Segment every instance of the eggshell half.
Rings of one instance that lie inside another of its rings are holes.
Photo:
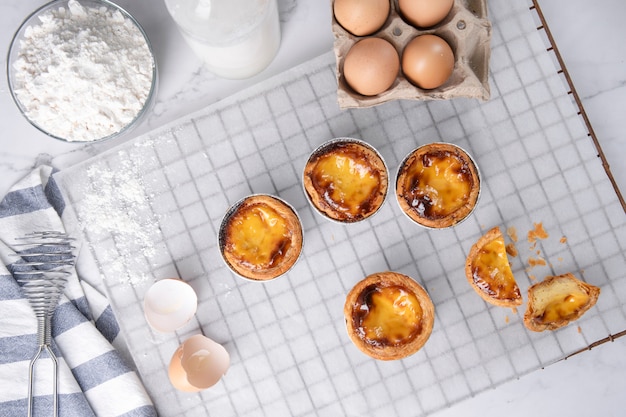
[[[171,359],[168,370],[168,374],[171,384],[178,390],[185,392],[198,392],[202,390],[196,387],[195,387],[188,382],[187,378],[187,374],[182,366],[181,361],[183,346],[182,348],[182,344],[175,352]]]
[[[197,392],[208,388],[216,384],[228,370],[230,363],[230,356],[223,346],[202,335],[194,335],[181,344],[172,357],[170,363],[168,372],[170,381],[176,389],[187,392]]]
[[[171,332],[180,328],[188,322],[193,316],[197,309],[197,295],[191,286],[183,281],[178,279],[163,279],[155,283],[149,288],[144,297],[144,315],[149,325],[154,329],[161,332]]]

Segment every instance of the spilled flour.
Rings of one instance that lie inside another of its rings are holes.
[[[153,213],[150,205],[151,197],[146,194],[145,187],[140,170],[141,161],[136,161],[124,154],[128,153],[123,150],[119,152],[123,162],[114,169],[110,168],[103,162],[96,163],[87,168],[88,185],[79,208],[79,221],[92,242],[110,239],[112,242],[99,246],[106,248],[104,253],[99,253],[100,263],[106,263],[107,274],[118,275],[120,283],[138,284],[149,279],[146,271],[139,271],[143,265],[152,263],[157,253],[155,242],[162,241],[158,216]]]

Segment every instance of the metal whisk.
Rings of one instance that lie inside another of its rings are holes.
[[[20,242],[15,244],[16,252],[15,256],[20,257],[24,262],[19,261],[13,264],[13,274],[30,303],[36,315],[38,324],[37,336],[39,346],[38,350],[29,363],[28,417],[33,416],[33,405],[34,365],[46,350],[53,365],[53,416],[58,416],[58,400],[57,395],[58,375],[57,371],[58,361],[51,347],[51,319],[67,281],[72,272],[76,260],[75,248],[72,244],[74,239],[61,232],[46,231],[32,233],[16,239]]]

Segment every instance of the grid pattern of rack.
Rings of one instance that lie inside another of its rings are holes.
[[[377,416],[426,414],[538,369],[626,328],[626,216],[571,100],[537,32],[526,3],[494,0],[488,2],[493,31],[490,71],[492,98],[486,103],[463,99],[426,102],[397,101],[368,109],[338,110],[333,53],[326,54],[293,70],[57,174],[68,202],[67,215],[75,219],[105,282],[113,307],[145,384],[161,415],[262,416],[364,415]],[[300,176],[309,153],[327,139],[344,136],[361,138],[380,150],[393,176],[401,158],[420,144],[436,141],[452,142],[470,151],[482,172],[482,196],[471,218],[449,230],[425,230],[413,224],[401,213],[391,192],[380,212],[370,219],[352,226],[332,223],[313,212],[303,193]],[[466,252],[483,232],[494,226],[517,229],[520,237],[512,267],[524,294],[528,286],[547,275],[570,272],[603,289],[599,303],[577,323],[555,332],[531,333],[523,327],[520,311],[489,306],[474,293],[463,275]],[[367,274],[391,269],[411,276],[426,287],[435,305],[436,321],[432,336],[421,351],[401,361],[381,362],[366,357],[353,346],[346,335],[342,308],[348,290]],[[230,204],[251,193],[270,193],[282,197],[298,210],[305,231],[303,256],[289,274],[264,284],[237,279],[222,263],[217,248],[217,227]],[[181,341],[199,331],[225,345],[231,356],[231,369],[217,386],[195,395],[175,391],[167,380],[167,364]],[[199,295],[199,310],[192,322],[175,334],[157,334],[150,330],[141,313],[143,293],[154,279],[178,276],[191,284]],[[89,196],[106,196],[112,205],[105,207],[115,217],[139,224],[140,228],[115,229],[96,222]],[[541,221],[550,236],[533,247],[524,235]],[[528,258],[545,258],[547,265],[531,267]],[[124,185],[131,180],[133,196],[124,195]]]

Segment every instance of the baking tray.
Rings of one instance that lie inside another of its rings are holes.
[[[484,103],[469,99],[425,102],[397,101],[366,109],[340,110],[337,103],[334,54],[328,53],[272,79],[56,174],[66,200],[65,221],[79,229],[99,270],[133,358],[160,415],[265,416],[354,415],[427,415],[619,335],[626,329],[626,214],[588,131],[537,28],[530,3],[493,0],[488,3],[493,29],[490,75],[492,98]],[[358,224],[340,225],[316,216],[303,194],[301,176],[308,154],[325,140],[344,136],[362,138],[380,151],[393,174],[400,160],[416,146],[433,141],[452,142],[471,152],[482,172],[483,188],[478,207],[469,219],[450,230],[426,230],[410,222],[390,197],[376,216]],[[577,322],[555,332],[531,333],[522,325],[523,308],[512,310],[486,305],[467,283],[463,270],[466,253],[479,236],[494,225],[517,230],[519,256],[512,258],[512,267],[524,295],[528,286],[547,275],[570,272],[603,290],[597,305]],[[401,361],[376,362],[356,349],[346,335],[342,308],[348,290],[367,274],[392,269],[416,278],[430,293],[437,313],[431,338],[421,351]],[[297,209],[305,229],[303,257],[287,275],[266,284],[237,279],[222,263],[217,247],[217,228],[230,204],[251,193],[277,194]],[[184,394],[173,389],[167,379],[167,363],[180,342],[198,331],[223,344],[232,356],[231,369],[219,384],[199,394]],[[180,276],[199,293],[199,310],[192,322],[175,334],[155,334],[145,322],[141,305],[144,291],[155,279]],[[532,245],[525,238],[536,223],[541,223],[550,236]],[[541,256],[547,265],[529,266]]]

